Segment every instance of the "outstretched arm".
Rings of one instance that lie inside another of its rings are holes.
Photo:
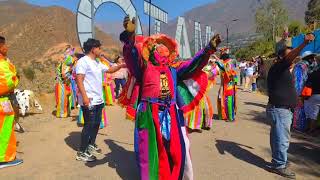
[[[218,34],[213,37],[208,45],[203,49],[198,52],[193,59],[185,62],[180,65],[177,70],[179,79],[187,79],[187,78],[192,76],[195,73],[202,70],[205,65],[207,64],[211,54],[215,53],[216,51],[217,46],[221,43],[220,35]]]
[[[304,41],[301,45],[294,49],[288,54],[283,58],[286,59],[290,64],[298,57],[300,53],[303,49],[304,48],[311,42],[315,39],[315,37],[312,33],[305,35],[305,39]]]

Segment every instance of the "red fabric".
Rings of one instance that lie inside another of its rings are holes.
[[[150,63],[148,63],[143,76],[143,84],[142,97],[145,98],[156,98],[160,96],[160,73],[158,69],[159,68],[155,66]]]
[[[303,97],[308,97],[312,96],[312,90],[313,92],[312,88],[306,87],[305,86],[301,94]]]
[[[168,159],[166,151],[162,141],[162,135],[160,131],[160,127],[158,111],[159,107],[157,104],[153,104],[152,107],[152,114],[155,127],[156,135],[158,150],[159,168],[159,180],[170,180],[170,168]]]
[[[182,159],[181,145],[182,143],[179,135],[179,131],[178,127],[180,127],[177,123],[175,107],[173,106],[172,105],[170,109],[171,121],[171,129],[170,150],[171,156],[173,160],[173,164],[174,164],[171,176],[171,180],[174,180],[179,179],[180,171],[182,167],[181,166],[181,157]]]

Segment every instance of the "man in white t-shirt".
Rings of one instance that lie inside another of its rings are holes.
[[[78,98],[80,104],[83,111],[84,121],[84,125],[81,136],[81,142],[80,149],[77,153],[76,159],[87,162],[96,160],[96,157],[92,154],[100,153],[100,150],[95,143],[96,138],[99,128],[102,114],[102,110],[104,106],[103,95],[102,81],[103,73],[113,73],[126,66],[124,64],[114,67],[109,68],[102,63],[97,59],[101,54],[101,44],[98,40],[92,39],[88,39],[83,46],[86,56],[79,59],[76,65],[76,78],[77,86],[79,90],[80,94]]]

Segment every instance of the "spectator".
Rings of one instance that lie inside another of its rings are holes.
[[[252,80],[255,70],[253,62],[249,62],[248,66],[247,64],[246,73],[246,83],[244,89],[247,91],[251,91],[251,87],[248,87],[252,84]]]
[[[126,80],[128,76],[128,69],[126,68],[121,68],[120,70],[113,74],[113,76],[115,83],[116,87],[115,88],[116,97],[117,99],[119,98],[120,90],[120,85],[122,90],[123,89],[126,82]],[[115,61],[116,65],[116,66],[120,65],[124,63],[124,59],[122,57],[118,56]]]
[[[265,83],[266,79],[266,72],[265,74],[266,68],[264,62],[263,57],[262,57],[259,62],[258,69],[258,75],[259,75],[257,79],[257,88],[260,88],[265,89],[266,87]]]
[[[246,72],[247,62],[246,64],[245,60],[242,60],[240,64],[239,63],[240,75],[240,84],[242,87],[243,83],[243,81],[245,85],[246,81]]]
[[[252,79],[252,92],[256,92],[257,88],[257,78],[259,77],[258,72],[254,72]]]
[[[306,86],[302,94],[305,96],[307,96],[311,95],[311,97],[306,99],[305,101],[305,105],[304,105],[306,116],[307,119],[310,124],[310,128],[308,132],[308,133],[312,134],[316,132],[317,128],[317,120],[319,115],[320,103],[320,69],[319,69],[310,74],[310,75],[306,83]]]
[[[103,96],[102,81],[103,73],[113,73],[119,70],[120,68],[125,67],[125,65],[121,65],[114,67],[109,68],[105,65],[96,59],[100,56],[101,52],[101,45],[100,41],[93,39],[88,39],[84,44],[84,49],[86,56],[85,56],[78,60],[76,67],[76,80],[78,89],[80,93],[78,98],[80,106],[83,111],[84,121],[84,126],[81,135],[81,142],[80,149],[76,156],[76,160],[79,160],[87,162],[96,160],[96,157],[92,154],[97,154],[101,151],[95,143],[96,137],[99,129],[102,116],[102,109],[104,106]]]
[[[289,170],[287,166],[288,161],[287,156],[287,151],[289,146],[290,134],[290,129],[292,122],[293,115],[292,111],[298,103],[298,99],[294,84],[292,75],[289,70],[292,63],[306,45],[315,39],[313,34],[306,35],[304,43],[297,48],[293,50],[287,47],[279,51],[278,57],[278,61],[274,64],[272,66],[269,71],[267,80],[268,84],[268,88],[269,102],[266,110],[267,116],[271,121],[270,142],[272,157],[271,165],[267,168],[272,172],[288,178],[295,179],[295,173]]]

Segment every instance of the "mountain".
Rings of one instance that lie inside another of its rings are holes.
[[[215,31],[225,35],[226,31],[225,23],[229,23],[234,19],[239,19],[238,21],[230,23],[230,34],[243,33],[255,33],[255,14],[256,10],[269,0],[218,0],[215,2],[211,3],[201,6],[195,8],[187,12],[183,16],[185,17],[190,38],[193,39],[194,27],[194,21],[198,21],[202,23],[202,28],[203,34],[205,29],[204,25],[211,25]],[[304,22],[304,14],[307,8],[307,4],[310,0],[283,0],[283,3],[287,10],[289,15],[289,19],[295,19]],[[167,24],[162,26],[163,31],[174,37],[176,29],[177,19],[174,19]]]
[[[31,5],[19,0],[11,0],[7,1],[0,1],[0,35],[5,36],[9,47],[9,57],[14,63],[19,71],[21,78],[21,88],[26,88],[36,90],[52,91],[54,83],[55,72],[55,67],[60,60],[63,52],[67,44],[71,44],[80,51],[76,30],[76,17],[74,13],[64,8],[56,6],[46,7],[42,7]],[[119,43],[110,36],[96,28],[97,38],[102,41],[104,48],[110,52],[119,52]],[[29,69],[27,68],[35,70],[35,78],[32,83],[25,78],[23,69]]]

